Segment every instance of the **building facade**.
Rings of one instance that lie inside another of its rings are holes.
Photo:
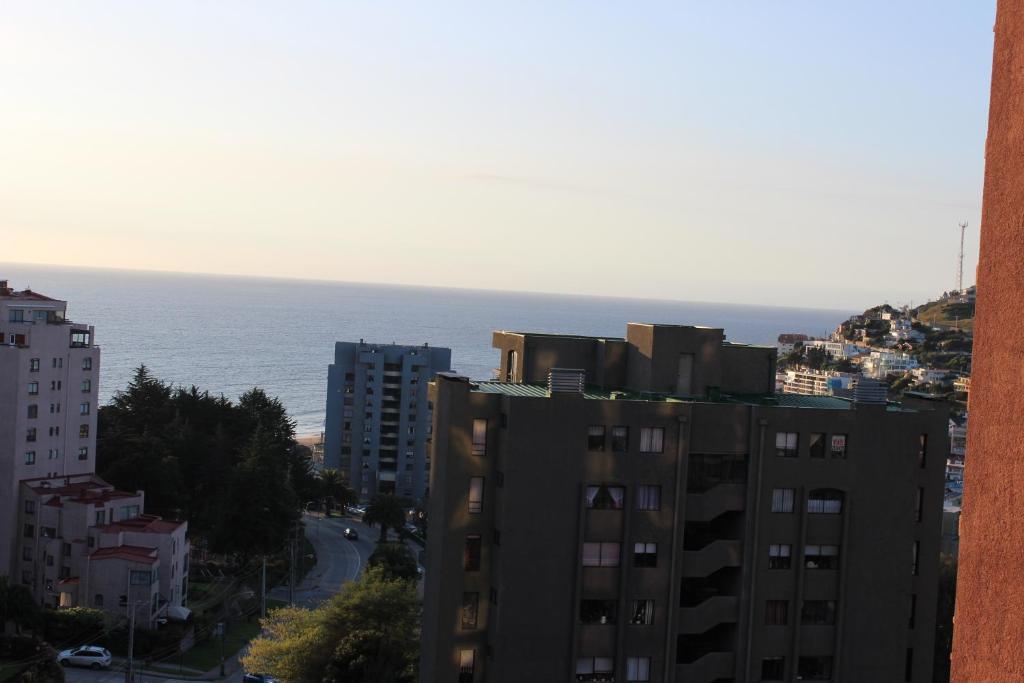
[[[163,616],[180,617],[187,592],[187,523],[165,521],[144,514],[144,492],[120,492],[94,474],[100,355],[92,326],[73,322],[67,318],[67,303],[29,290],[16,291],[0,280],[0,527],[0,573],[29,588],[39,603],[54,608],[81,606],[95,607],[123,616],[129,603],[136,609],[137,622],[150,628]]]
[[[625,340],[495,332],[503,382],[475,382],[446,372],[431,385],[434,425],[421,676],[423,683],[518,681],[677,681],[690,683],[816,680],[930,682],[945,460],[948,450],[945,414],[885,404],[773,393],[776,349],[727,344],[721,329],[629,324]]]
[[[324,443],[324,466],[339,470],[344,480],[365,501],[379,493],[390,493],[417,500],[424,499],[427,490],[429,467],[427,447],[431,425],[426,386],[436,373],[450,370],[451,354],[448,348],[365,343],[361,339],[359,343],[337,342],[335,348],[335,361],[328,369],[328,389]]]

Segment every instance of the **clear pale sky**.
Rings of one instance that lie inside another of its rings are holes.
[[[2,2],[0,6],[0,261],[41,263],[842,308],[924,300],[953,287],[959,222],[969,220],[965,281],[974,282],[995,0],[863,1],[481,2]]]

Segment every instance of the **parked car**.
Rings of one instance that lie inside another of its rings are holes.
[[[88,667],[94,669],[108,668],[110,666],[112,659],[111,653],[103,647],[86,645],[61,651],[57,656],[57,660],[61,665],[66,666],[70,665]]]
[[[349,540],[358,540],[359,536],[357,531],[351,528],[346,528],[343,533],[344,537]]]
[[[277,679],[275,679],[267,675],[248,673],[243,678],[243,683],[278,683]]]

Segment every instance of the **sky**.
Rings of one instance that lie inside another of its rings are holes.
[[[0,261],[832,308],[923,302],[954,286],[960,222],[968,221],[964,281],[973,284],[976,265],[995,2],[958,0],[829,2],[817,0],[624,2],[190,2],[0,2]]]

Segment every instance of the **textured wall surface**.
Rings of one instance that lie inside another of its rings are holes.
[[[983,205],[968,449],[963,512],[953,654],[953,682],[966,683],[1024,680],[1024,452],[1024,336],[1019,328],[1024,317],[1024,0],[998,0]]]

